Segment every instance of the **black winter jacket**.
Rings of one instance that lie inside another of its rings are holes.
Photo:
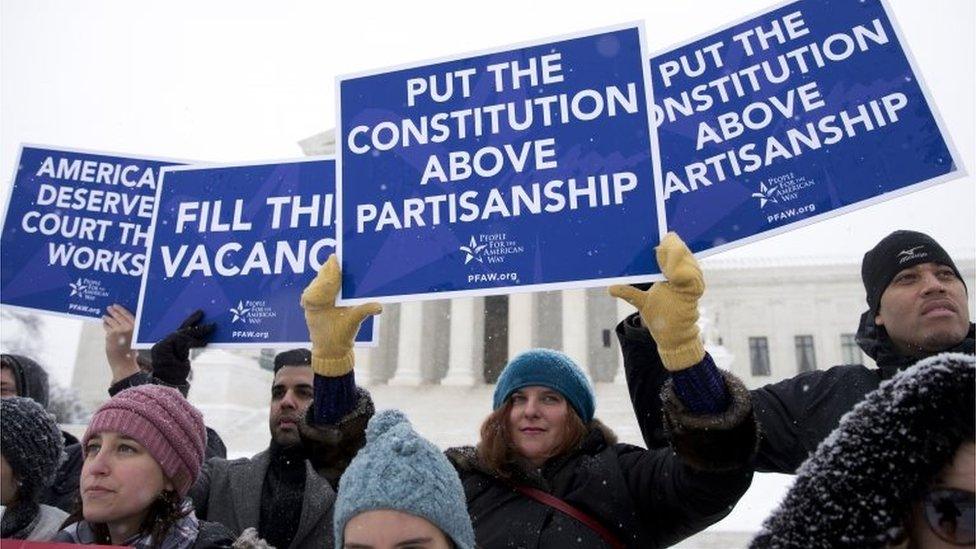
[[[693,416],[687,413],[669,385],[663,395],[677,454],[671,449],[649,450],[617,442],[612,432],[596,419],[590,423],[588,434],[575,450],[550,460],[538,471],[525,466],[511,481],[546,491],[591,516],[631,548],[667,547],[697,532],[726,516],[751,483],[751,469],[748,464],[755,451],[757,432],[747,391],[742,383],[728,375],[727,382],[733,402],[724,414],[713,416]],[[584,524],[544,504],[522,495],[478,460],[474,447],[461,447],[446,451],[462,481],[479,548],[527,548],[606,547],[602,538]]]
[[[47,488],[42,496],[42,503],[60,508],[66,512],[72,513],[79,500],[80,494],[80,476],[84,458],[80,443],[77,438],[62,430],[64,449],[63,460],[60,464],[52,484]]]
[[[764,521],[763,529],[750,546],[756,549],[881,548],[906,546],[912,525],[905,519],[912,514],[915,503],[931,488],[945,466],[953,462],[963,443],[973,440],[976,411],[976,360],[970,354],[942,354],[919,362],[916,366],[898,374],[867,395],[799,470],[793,486],[774,513]],[[949,530],[965,522],[956,505],[937,505],[935,509],[939,521]]]
[[[751,391],[756,419],[761,427],[762,435],[754,466],[757,471],[793,474],[827,435],[837,427],[840,418],[885,380],[924,357],[908,357],[898,353],[884,330],[874,325],[873,316],[866,312],[862,317],[857,335],[858,345],[879,364],[877,369],[870,369],[862,365],[845,365],[808,372]],[[654,342],[636,312],[617,325],[616,332],[621,345],[629,393],[634,401],[662,386],[670,376],[662,364]],[[646,405],[638,415],[638,423],[649,447],[667,447],[660,405]],[[972,323],[967,337],[958,345],[944,351],[973,354],[976,346],[976,335]]]

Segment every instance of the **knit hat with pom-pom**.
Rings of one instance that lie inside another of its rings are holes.
[[[396,410],[388,410],[375,415],[368,424],[366,434],[367,441],[341,477],[334,513],[335,547],[343,547],[345,528],[348,521],[360,513],[376,510],[394,510],[423,518],[437,527],[461,549],[474,549],[475,540],[462,485],[457,473],[443,453],[434,445],[416,433],[404,415]]]

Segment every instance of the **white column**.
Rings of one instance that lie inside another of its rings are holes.
[[[586,290],[581,289],[563,290],[562,324],[563,336],[563,351],[586,370],[586,366],[588,358],[588,342],[586,330],[587,324]]]
[[[74,369],[71,382],[71,387],[78,391],[82,404],[89,410],[93,410],[110,397],[107,392],[112,380],[112,376],[105,352],[105,341],[104,330],[100,324],[93,322],[85,322],[81,328],[81,335],[78,345]]]
[[[450,329],[451,337],[449,351],[449,364],[447,374],[441,381],[441,385],[458,386],[473,386],[483,383],[484,343],[484,298],[460,298],[451,300],[450,309]]]
[[[624,300],[615,297],[618,323],[636,311],[635,307]],[[618,367],[614,379],[614,384],[621,385],[626,385],[626,377],[623,364],[623,356],[622,352],[618,352],[616,358],[618,363]],[[616,332],[611,336],[616,338]],[[615,325],[613,329],[617,329]]]
[[[414,386],[421,385],[423,378],[421,372],[423,340],[423,304],[419,302],[404,302],[400,306],[398,353],[397,371],[389,381],[389,385]]]
[[[508,324],[508,359],[510,360],[518,354],[534,347],[534,336],[536,316],[535,311],[535,300],[532,293],[519,293],[509,295]]]
[[[374,352],[374,348],[360,347],[355,347],[354,350],[355,359],[356,383],[366,385],[373,379],[372,370],[372,361]]]

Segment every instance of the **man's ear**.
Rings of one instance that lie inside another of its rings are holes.
[[[884,324],[882,317],[879,312],[875,317],[874,321],[876,326],[883,326]]]

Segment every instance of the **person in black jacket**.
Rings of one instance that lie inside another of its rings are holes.
[[[794,484],[777,509],[764,521],[763,528],[749,546],[756,549],[879,548],[945,549],[976,544],[976,445],[973,438],[976,419],[976,358],[972,355],[947,353],[928,358],[884,381],[878,389],[866,396],[799,470]]]
[[[687,247],[674,235],[667,236],[657,250],[658,260],[670,282],[661,285],[652,300],[665,305],[673,324],[667,333],[656,333],[668,355],[667,367],[676,371],[674,382],[668,384],[666,410],[675,450],[649,450],[618,442],[612,432],[594,417],[595,405],[591,386],[579,366],[560,352],[542,349],[518,355],[506,368],[495,389],[494,411],[483,424],[479,446],[448,449],[446,453],[461,478],[478,548],[634,547],[643,549],[669,546],[723,518],[750,485],[752,474],[750,464],[759,437],[747,390],[734,376],[721,374],[705,354],[697,335],[697,300],[702,287],[700,270]],[[331,258],[302,296],[313,344],[313,366],[316,372],[315,408],[324,407],[343,392],[344,378],[353,376],[352,342],[362,319],[379,311],[379,304],[334,307],[341,277],[335,258]]]
[[[580,367],[564,354],[540,348],[514,357],[502,373],[494,392],[493,411],[483,423],[478,447],[452,448],[447,453],[460,474],[479,547],[509,547],[667,547],[725,517],[751,483],[751,462],[758,436],[747,392],[734,376],[720,374],[701,346],[696,325],[697,301],[703,287],[700,268],[683,242],[670,233],[657,249],[657,258],[667,279],[654,294],[646,297],[664,311],[665,329],[654,333],[666,357],[665,367],[676,373],[664,392],[667,425],[673,448],[650,450],[618,442],[611,430],[594,417],[595,407],[592,390]],[[640,414],[643,403],[636,401],[635,410]]]
[[[900,230],[888,235],[863,256],[862,273],[869,308],[861,317],[857,337],[858,344],[878,365],[877,370],[858,365],[841,365],[826,370],[809,372],[751,391],[755,413],[763,433],[755,465],[757,471],[792,474],[825,437],[838,425],[840,418],[885,380],[923,358],[943,352],[975,353],[976,336],[967,305],[967,288],[952,259],[936,241],[923,233]],[[628,387],[633,401],[658,392],[670,375],[663,367],[657,348],[640,315],[631,315],[617,326],[616,331],[621,344]],[[660,448],[666,445],[660,400],[646,404],[644,413],[638,413],[638,423],[649,445]]]

